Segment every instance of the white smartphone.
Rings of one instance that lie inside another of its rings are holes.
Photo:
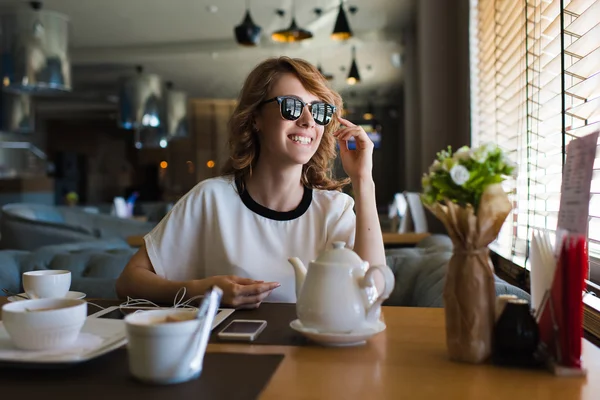
[[[225,328],[218,333],[218,338],[226,340],[254,341],[267,325],[267,321],[263,320],[251,320],[235,319],[228,324]]]

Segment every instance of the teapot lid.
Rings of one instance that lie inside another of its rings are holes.
[[[352,250],[345,247],[346,243],[342,241],[333,242],[333,249],[328,250],[322,253],[315,261],[319,263],[345,264],[358,265],[362,264],[363,260]]]

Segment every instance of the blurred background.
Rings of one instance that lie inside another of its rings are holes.
[[[41,2],[0,0],[3,96],[0,147],[0,204],[31,201],[53,205],[68,203],[67,193],[76,193],[79,205],[109,203],[117,196],[127,197],[137,191],[140,201],[175,201],[201,180],[217,175],[226,159],[227,124],[246,74],[258,63],[268,57],[284,55],[303,58],[315,64],[343,96],[348,119],[366,128],[376,145],[374,171],[379,206],[384,214],[395,193],[420,190],[420,177],[441,147],[469,145],[469,0],[303,0],[48,0]],[[340,165],[336,165],[337,174],[343,175]]]

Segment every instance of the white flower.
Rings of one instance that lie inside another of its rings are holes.
[[[467,168],[461,165],[456,165],[450,170],[450,175],[455,184],[459,185],[460,186],[464,185],[469,179],[470,177],[470,173]]]
[[[439,171],[441,168],[441,164],[439,160],[435,160],[431,166],[429,168],[429,172],[432,173]]]
[[[468,146],[463,146],[458,150],[454,153],[453,158],[456,161],[463,161],[467,160],[472,157],[472,152]]]
[[[485,143],[487,144],[483,144],[473,151],[471,157],[476,161],[479,163],[484,163],[492,152],[496,150],[496,146],[494,144],[490,143]]]

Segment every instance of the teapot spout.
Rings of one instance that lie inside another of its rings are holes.
[[[303,263],[298,257],[293,257],[288,259],[288,260],[293,267],[295,272],[295,279],[296,295],[297,299],[300,296],[301,290],[303,286],[307,272],[307,270]]]

